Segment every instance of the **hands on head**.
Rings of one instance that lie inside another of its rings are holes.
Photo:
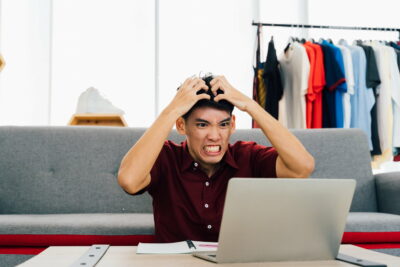
[[[184,83],[180,86],[176,95],[172,101],[170,105],[175,108],[180,116],[181,116],[187,112],[200,100],[205,99],[217,102],[224,100],[229,102],[241,110],[246,111],[247,104],[252,100],[236,89],[230,84],[224,76],[217,76],[212,79],[209,83],[211,87],[209,88],[206,84],[205,80],[197,77],[192,76],[184,81]],[[213,96],[212,98],[210,95],[210,91]]]

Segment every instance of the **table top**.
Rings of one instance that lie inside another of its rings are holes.
[[[110,246],[108,250],[96,267],[115,266],[121,267],[128,266],[130,267],[135,266],[157,266],[170,267],[188,266],[192,267],[203,266],[216,266],[215,264],[201,259],[196,258],[189,254],[155,255],[136,254],[136,246]],[[38,255],[19,265],[19,267],[27,267],[68,266],[72,264],[86,252],[91,247],[85,246],[54,246],[47,249]],[[350,245],[341,245],[339,252],[348,255],[387,264],[388,267],[396,267],[400,266],[400,257],[393,256],[386,254]],[[356,266],[340,261],[305,261],[301,262],[270,262],[252,263],[218,264],[218,266],[283,266],[311,266],[324,266],[328,267],[333,266]]]

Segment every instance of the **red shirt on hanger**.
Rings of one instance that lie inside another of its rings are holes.
[[[324,67],[324,57],[322,49],[319,45],[307,41],[304,45],[307,47],[311,47],[314,51],[315,59],[312,81],[313,92],[314,96],[314,100],[312,101],[311,124],[311,128],[322,128],[322,91],[326,84],[325,74]]]

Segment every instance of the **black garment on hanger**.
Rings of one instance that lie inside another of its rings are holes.
[[[380,92],[377,89],[377,87],[381,82],[376,61],[375,54],[371,46],[363,45],[361,41],[357,41],[357,45],[363,48],[365,53],[367,62],[366,79],[366,84],[367,88],[372,88],[376,100]],[[380,146],[380,140],[378,130],[377,107],[377,103],[376,101],[370,112],[371,116],[371,134],[372,148],[371,155],[381,155],[382,153]]]
[[[273,39],[269,42],[266,61],[264,65],[264,73],[263,75],[266,91],[267,98],[266,96],[265,110],[269,113],[276,119],[278,119],[279,109],[279,101],[282,97],[283,93],[283,87],[279,67],[279,62],[277,58],[276,51]]]

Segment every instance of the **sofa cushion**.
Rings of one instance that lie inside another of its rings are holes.
[[[382,212],[394,214],[400,214],[400,172],[391,172],[387,173],[376,174],[375,177],[376,188],[377,194],[379,211]]]
[[[114,235],[154,235],[154,225],[153,214],[136,214],[132,213],[130,214],[76,214],[22,215],[0,215],[0,234],[3,235],[21,234],[48,235]]]
[[[344,236],[342,242],[345,243],[357,244],[366,243],[400,243],[400,215],[389,214],[385,213],[365,212],[352,212],[348,215],[347,219]]]

